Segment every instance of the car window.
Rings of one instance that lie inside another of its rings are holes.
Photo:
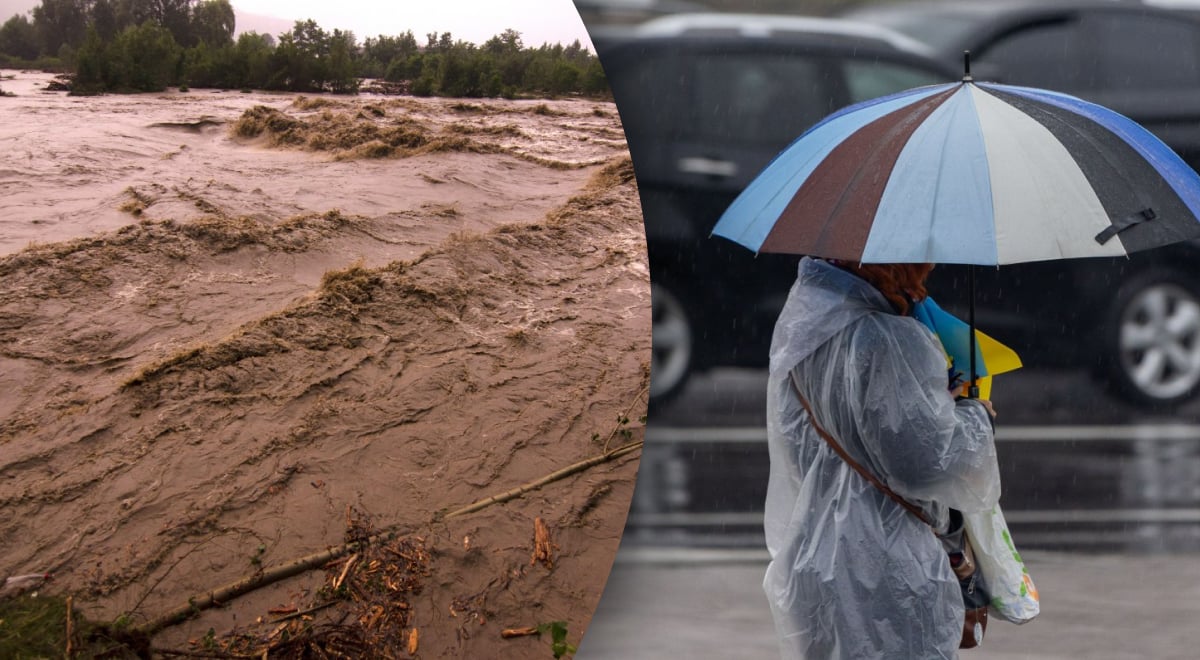
[[[673,55],[660,52],[650,52],[627,58],[608,74],[614,98],[617,103],[625,130],[629,133],[667,137],[680,133],[680,108],[685,102],[687,95],[687,83],[679,62]]]
[[[1097,53],[1100,87],[1107,89],[1171,89],[1194,88],[1200,86],[1200,67],[1197,62],[1200,52],[1200,27],[1160,16],[1141,16],[1124,13],[1117,15],[1097,15],[1089,19],[1098,43],[1105,44]]]
[[[734,142],[746,144],[785,144],[830,112],[832,103],[823,80],[821,61],[812,58],[780,54],[740,54],[722,53],[700,55],[692,63],[690,70],[693,86],[690,106],[691,130],[696,136],[721,142]]]
[[[938,6],[934,9],[927,11],[906,4],[898,7],[868,5],[848,11],[843,15],[845,18],[873,23],[895,30],[931,46],[938,51],[944,51],[954,44],[961,43],[975,30],[981,25],[980,16],[975,12],[965,12],[959,13],[955,7]]]
[[[1089,58],[1083,27],[1079,20],[1072,18],[1029,25],[999,38],[973,58],[997,74],[1001,82],[1064,91],[1078,91],[1095,89],[1095,64],[1085,66],[1084,62]]]
[[[858,60],[846,60],[843,67],[850,102],[855,103],[883,96],[907,89],[934,84],[953,82],[943,76],[911,67],[892,63]]]

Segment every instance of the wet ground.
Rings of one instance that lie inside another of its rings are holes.
[[[1002,505],[1015,535],[1030,549],[1137,552],[1200,551],[1200,403],[1193,403],[1171,414],[1143,412],[1111,396],[1084,371],[1027,368],[996,379],[994,402],[999,414],[997,439],[1004,489]],[[695,377],[680,397],[652,415],[626,542],[711,547],[762,547],[761,509],[766,487],[767,455],[764,437],[765,371],[724,369]]]
[[[1041,593],[1042,614],[1023,626],[993,620],[980,648],[961,653],[962,660],[1190,660],[1200,638],[1193,623],[1200,614],[1200,555],[1090,555],[1034,551],[1025,553],[1026,563]],[[614,660],[685,657],[690,660],[763,659],[780,657],[768,605],[760,587],[765,567],[765,554],[751,551],[717,551],[638,549],[623,546],[588,634],[580,648],[579,660]]]
[[[1041,594],[1041,616],[1022,627],[994,621],[982,648],[962,653],[964,660],[1173,659],[1195,658],[1200,599],[1200,403],[1168,415],[1143,413],[1107,395],[1084,372],[1025,369],[997,379],[998,445],[1005,489],[1002,502],[1015,538]],[[696,377],[676,401],[652,414],[633,507],[614,569],[579,657],[588,660],[676,657],[704,660],[780,657],[773,625],[761,584],[767,561],[761,533],[761,508],[766,486],[767,455],[763,439],[765,372],[727,369]]]

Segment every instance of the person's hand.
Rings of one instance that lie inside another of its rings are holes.
[[[992,418],[995,419],[997,415],[992,403],[990,400],[982,399],[977,399],[986,409]]]
[[[991,401],[986,399],[975,399],[983,405],[993,419],[996,419],[997,414]],[[965,383],[952,392],[956,399],[967,398],[968,384]]]

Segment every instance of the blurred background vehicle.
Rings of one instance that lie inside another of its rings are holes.
[[[859,5],[841,16],[896,29],[930,46],[942,61],[957,61],[964,51],[971,51],[972,73],[977,79],[1052,89],[1085,98],[1124,114],[1153,132],[1195,168],[1200,164],[1200,25],[1195,13],[1161,8],[1133,1],[1093,0],[975,0],[971,2],[896,2]]]
[[[651,396],[657,407],[680,391],[691,373],[720,365],[765,366],[771,330],[795,273],[796,258],[778,255],[755,255],[728,241],[708,237],[722,211],[780,149],[830,112],[847,105],[911,87],[944,82],[955,73],[922,56],[929,49],[899,33],[869,25],[817,18],[716,14],[690,14],[651,20],[619,38],[602,38],[596,44],[617,101],[638,176],[652,271],[654,333]]]
[[[719,366],[764,367],[771,330],[794,275],[794,258],[752,254],[708,234],[721,212],[776,153],[831,111],[868,98],[961,77],[961,51],[971,50],[975,77],[1071,92],[1113,108],[1144,124],[1193,165],[1200,162],[1200,22],[1185,12],[1159,10],[1134,2],[1070,2],[1045,4],[1024,0],[872,4],[844,14],[855,21],[772,15],[686,14],[657,18],[635,26],[612,26],[594,39],[621,111],[642,193],[654,292],[655,343],[651,390],[653,405],[659,407],[684,387],[691,374]],[[1127,402],[1164,411],[1192,400],[1200,389],[1200,275],[1192,264],[1200,257],[1200,241],[1129,258],[981,269],[977,301],[980,327],[1019,350],[1030,365],[1087,366],[1099,383]],[[954,313],[965,313],[965,268],[943,267],[930,282],[933,295]]]

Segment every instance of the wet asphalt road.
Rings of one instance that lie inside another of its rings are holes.
[[[1015,535],[1030,549],[1149,553],[1200,551],[1200,400],[1171,413],[1146,412],[1111,396],[1083,370],[1025,369],[996,378],[993,399],[997,412],[997,442],[1004,492],[1001,503]],[[677,400],[651,413],[638,485],[626,533],[629,543],[652,546],[761,547],[761,510],[766,484],[767,457],[764,436],[766,374],[764,370],[724,369],[696,376]]]
[[[1036,551],[1024,553],[1027,565],[1041,593],[1041,615],[1020,627],[997,619],[990,624],[982,647],[960,653],[961,660],[1191,660],[1197,657],[1200,634],[1195,622],[1200,616],[1200,555],[1088,555]],[[694,660],[754,660],[780,657],[768,603],[760,587],[766,559],[748,552],[633,550],[623,547],[593,620],[576,657],[582,660],[629,660],[675,658]]]
[[[983,647],[961,653],[963,660],[1186,659],[1198,657],[1200,605],[1200,402],[1168,415],[1142,412],[1107,395],[1083,372],[1026,369],[996,379],[994,401],[999,413],[997,440],[1004,486],[1002,503],[1015,539],[1042,594],[1042,615],[1024,627],[993,621]],[[678,657],[699,660],[779,657],[770,612],[760,586],[767,559],[760,526],[767,462],[763,439],[765,372],[728,369],[697,377],[677,401],[651,414],[634,504],[613,572],[577,658],[592,660]]]

